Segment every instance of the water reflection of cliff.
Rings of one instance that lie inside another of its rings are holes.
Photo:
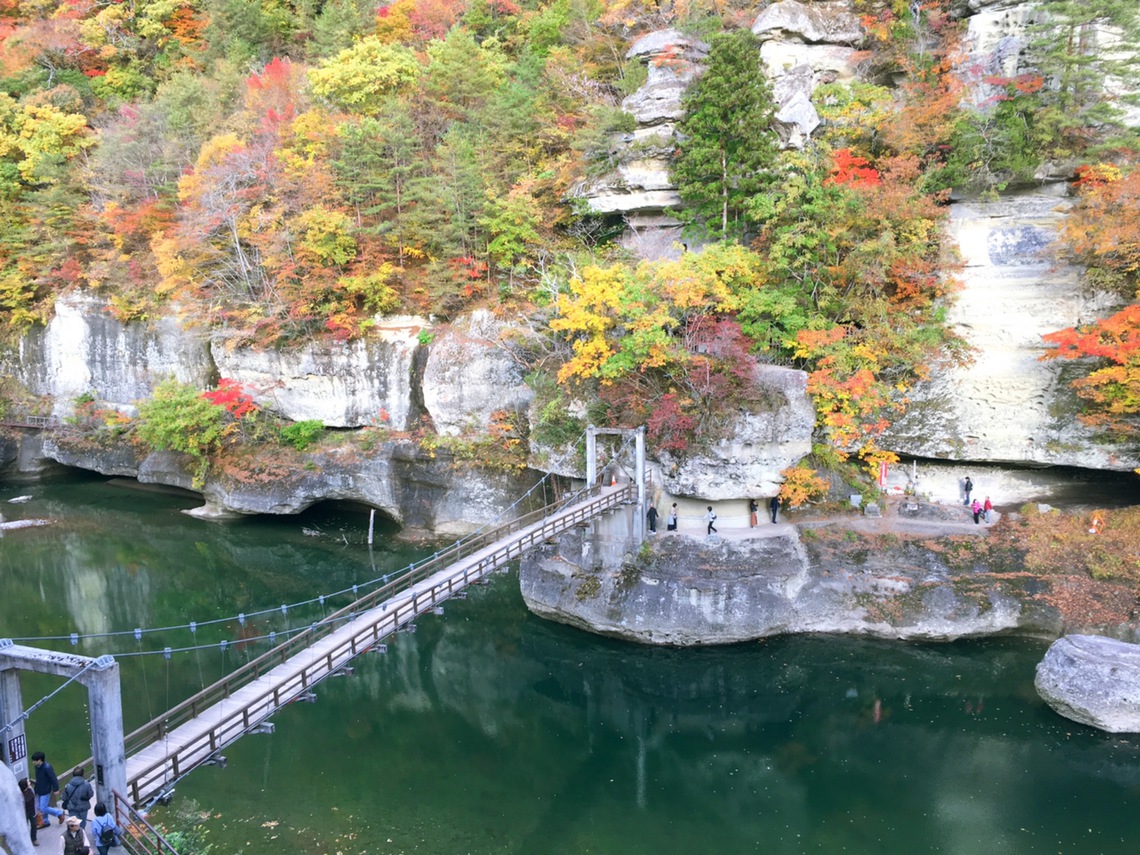
[[[95,479],[69,478],[22,488],[33,500],[5,508],[5,515],[49,518],[52,525],[0,537],[0,572],[5,594],[0,603],[0,637],[35,637],[123,633],[113,637],[41,643],[93,656],[108,653],[120,655],[128,729],[141,723],[268,648],[269,642],[235,643],[230,649],[174,654],[169,663],[158,656],[140,658],[121,654],[231,642],[305,626],[352,600],[350,595],[282,613],[274,607],[352,586],[398,570],[423,552],[392,540],[393,527],[380,525],[372,551],[365,546],[367,510],[325,506],[298,517],[275,519],[254,518],[221,524],[190,520],[180,511],[198,504],[197,500],[127,489]],[[199,624],[195,633],[185,629],[134,637],[133,629],[187,625],[191,620]],[[214,619],[269,608],[271,614],[212,625]]]
[[[847,638],[790,638],[724,649],[662,650],[603,640],[537,619],[523,609],[514,577],[499,577],[393,640],[386,654],[358,658],[354,677],[322,684],[316,705],[298,704],[276,717],[276,735],[247,737],[231,748],[228,769],[195,771],[184,791],[239,816],[262,816],[265,791],[281,806],[311,802],[312,774],[319,769],[321,803],[335,805],[336,816],[353,816],[352,831],[394,839],[394,851],[522,853],[752,851],[799,853],[810,851],[911,852],[926,848],[946,853],[1039,852],[1044,839],[1066,852],[1115,852],[1106,835],[1126,838],[1138,750],[1134,741],[1082,729],[1057,717],[1036,698],[1031,681],[1041,646],[1013,639],[950,645],[902,645]],[[245,826],[231,840],[250,855],[273,852],[274,841]],[[310,820],[294,836],[311,842],[299,851],[332,851]]]

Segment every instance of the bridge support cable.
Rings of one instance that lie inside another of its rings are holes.
[[[1,757],[17,777],[35,777],[28,773],[27,742],[24,724],[28,714],[23,710],[19,679],[20,671],[30,671],[58,677],[87,687],[93,757],[81,765],[95,772],[95,787],[98,800],[110,803],[115,789],[126,790],[126,763],[119,667],[113,656],[105,655],[96,659],[17,645],[4,638],[0,643],[0,714],[6,721],[0,741]],[[57,693],[61,687],[28,710],[33,710]]]
[[[133,636],[136,641],[141,641],[144,634],[188,630],[193,636],[198,628],[237,621],[244,626],[247,619],[264,616],[278,612],[287,618],[290,610],[319,603],[323,610],[327,599],[344,595],[351,594],[354,600],[359,596],[358,589],[389,581],[395,574],[414,570],[421,562],[414,562],[407,567],[337,591],[321,594],[299,602],[264,608],[253,611],[173,626],[142,628],[96,633],[73,633],[62,635],[18,637],[11,639],[18,643],[37,644],[56,641],[69,641],[74,648],[81,640]],[[555,473],[548,473],[521,496],[500,512],[498,516],[456,541],[452,546],[459,547],[478,537],[485,531],[497,530],[502,520],[541,488],[545,497],[546,484],[553,479]],[[569,504],[579,500],[584,493],[580,490],[544,505],[545,509]],[[572,444],[583,441],[586,435],[584,431]],[[624,444],[613,456],[620,455],[625,448]],[[140,643],[138,654],[143,653]],[[201,685],[205,686],[204,679],[200,679]]]
[[[218,756],[220,751],[245,733],[249,733],[285,705],[310,694],[316,684],[343,669],[353,658],[381,644],[391,633],[412,628],[417,617],[441,607],[442,603],[531,549],[571,528],[632,501],[636,493],[631,483],[618,487],[593,487],[575,505],[530,513],[481,536],[478,545],[469,542],[440,553],[431,561],[314,624],[126,737],[129,752],[126,796],[135,804],[147,804],[167,791],[188,772]]]

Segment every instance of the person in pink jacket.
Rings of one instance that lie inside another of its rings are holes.
[[[975,524],[979,524],[982,510],[982,504],[975,498],[970,506]]]

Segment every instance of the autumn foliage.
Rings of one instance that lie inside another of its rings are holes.
[[[1063,228],[1062,238],[1071,252],[1087,264],[1092,281],[1135,297],[1140,273],[1140,172],[1133,170],[1124,175],[1115,165],[1095,164],[1080,172],[1078,183],[1082,197]],[[1072,384],[1090,408],[1082,417],[1085,422],[1117,434],[1136,435],[1140,413],[1140,303],[1134,302],[1108,317],[1086,325],[1061,330],[1044,336],[1045,342],[1054,347],[1045,358],[1084,359],[1090,362],[1090,372]]]

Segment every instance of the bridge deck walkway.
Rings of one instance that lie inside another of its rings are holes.
[[[220,750],[257,727],[285,705],[306,695],[318,682],[344,668],[355,657],[367,651],[459,591],[555,535],[632,499],[634,489],[629,486],[601,488],[600,494],[559,510],[511,533],[402,590],[382,602],[355,614],[349,606],[345,623],[252,681],[230,693],[127,758],[128,796],[135,805],[145,805],[163,793],[190,770],[215,758]]]

